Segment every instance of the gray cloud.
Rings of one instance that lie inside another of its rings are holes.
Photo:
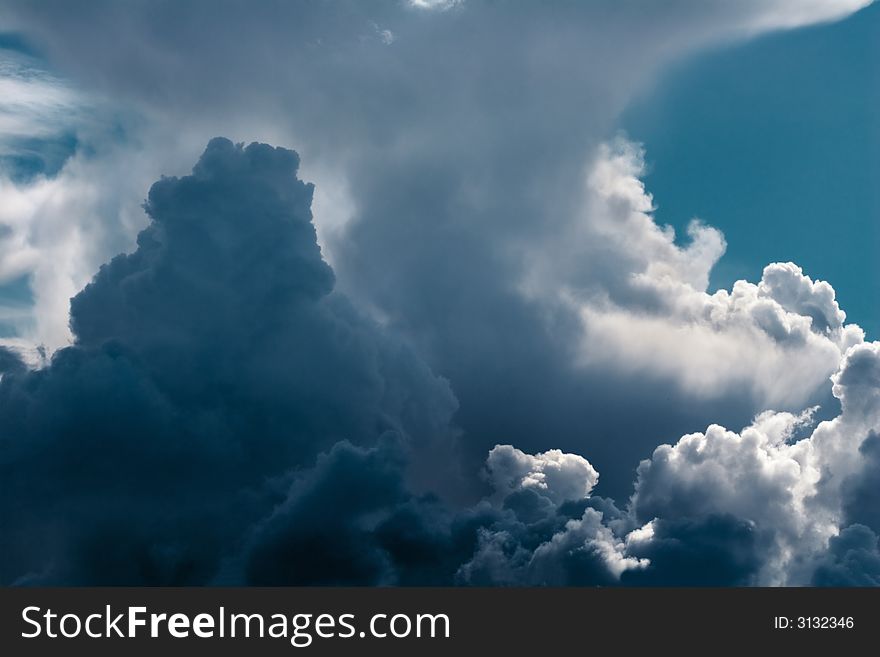
[[[847,530],[849,523],[870,521],[868,497],[875,496],[872,460],[876,433],[880,425],[879,385],[874,372],[880,357],[880,342],[856,345],[848,351],[832,381],[842,409],[838,417],[819,423],[806,437],[802,431],[810,416],[768,412],[758,416],[753,424],[736,434],[714,424],[704,432],[684,436],[674,445],[662,445],[640,465],[631,507],[637,523],[646,522],[651,527],[642,540],[633,541],[633,554],[648,556],[666,541],[667,523],[701,524],[721,515],[730,518],[754,543],[742,583],[779,584],[809,584],[815,568],[835,570],[835,560],[846,558],[851,545],[865,550],[867,527]],[[728,541],[731,560],[738,553],[737,541]]]
[[[295,179],[299,159],[294,152],[256,144],[243,148],[220,138],[211,142],[190,177],[162,179],[152,187],[146,207],[153,223],[141,233],[137,250],[109,262],[71,303],[71,322],[77,343],[56,353],[47,369],[28,372],[7,351],[0,391],[0,424],[3,428],[3,515],[7,529],[2,581],[188,583],[207,581],[239,532],[274,504],[266,483],[306,463],[342,439],[368,445],[390,430],[405,439],[416,471],[420,455],[442,448],[449,464],[456,437],[449,421],[456,402],[446,382],[434,376],[403,342],[389,337],[333,290],[333,272],[321,259],[310,217],[311,187]],[[431,470],[444,480],[455,476],[441,465]]]
[[[855,524],[847,527],[837,536],[833,537],[830,541],[828,552],[818,566],[813,576],[812,584],[819,586],[880,586],[880,552],[877,535],[864,525]]]

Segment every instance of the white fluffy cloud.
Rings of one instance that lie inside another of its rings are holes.
[[[866,464],[858,448],[872,432],[880,431],[880,342],[859,344],[848,351],[833,378],[835,395],[841,400],[842,412],[835,419],[819,423],[809,435],[799,438],[797,434],[810,420],[810,410],[800,414],[766,412],[757,417],[754,423],[737,433],[713,424],[703,433],[687,434],[674,445],[660,445],[640,467],[631,509],[637,519],[700,519],[716,514],[726,514],[749,523],[766,542],[762,552],[763,565],[755,574],[753,583],[768,585],[809,583],[814,562],[822,555],[830,539],[846,527],[841,498],[849,482]]]
[[[814,425],[813,407],[798,413],[766,411],[738,433],[717,425],[683,437],[673,445],[661,445],[639,465],[631,502],[623,517],[609,517],[593,506],[552,529],[551,517],[557,517],[564,504],[576,500],[587,501],[599,475],[584,457],[555,450],[531,456],[507,444],[494,447],[485,465],[498,502],[515,511],[509,499],[526,490],[550,502],[480,531],[477,548],[472,558],[459,569],[459,580],[470,583],[524,583],[550,585],[616,582],[626,573],[647,573],[669,565],[645,557],[664,541],[663,527],[697,527],[674,538],[673,544],[685,554],[715,540],[715,553],[744,548],[712,534],[722,522],[745,528],[750,555],[735,557],[752,566],[738,582],[762,585],[801,585],[812,583],[817,568],[834,569],[842,547],[834,542],[839,534],[858,535],[863,543],[873,535],[866,527],[850,530],[843,504],[848,487],[870,464],[859,450],[866,439],[880,431],[880,342],[858,344],[849,349],[831,379],[842,409],[837,418]],[[858,563],[847,563],[847,576],[858,582],[874,577],[870,558],[865,563],[870,572],[859,573]]]
[[[728,514],[753,524],[758,531],[773,531],[775,539],[765,553],[765,572],[760,574],[760,582],[775,584],[784,583],[791,554],[809,544],[818,550],[836,531],[836,526],[827,519],[819,520],[807,511],[807,501],[815,492],[821,473],[811,457],[810,441],[788,442],[798,425],[807,420],[808,416],[768,412],[758,417],[754,423],[737,434],[717,425],[710,426],[705,432],[684,436],[674,446],[662,445],[655,450],[652,458],[640,465],[633,504],[636,515],[641,518],[670,520],[704,518],[714,514]]]
[[[731,290],[707,291],[711,269],[724,252],[725,242],[721,232],[694,219],[688,230],[690,241],[684,247],[675,243],[675,231],[654,221],[652,199],[640,179],[645,164],[641,147],[619,138],[614,144],[602,144],[589,168],[582,218],[531,257],[532,267],[521,288],[538,303],[557,303],[579,317],[583,328],[580,361],[586,367],[600,365],[624,372],[644,372],[676,384],[688,394],[698,398],[719,398],[746,390],[757,408],[802,408],[826,384],[848,348],[863,341],[864,333],[857,325],[845,323],[845,314],[838,306],[833,288],[825,281],[814,281],[793,263],[768,264],[759,283],[737,281]]]
[[[531,583],[543,585],[564,585],[572,582],[571,570],[566,564],[581,554],[598,557],[607,569],[612,578],[617,579],[626,571],[644,569],[650,566],[650,560],[625,555],[626,542],[617,536],[604,522],[603,514],[588,508],[580,519],[569,521],[562,532],[557,533],[548,541],[538,546],[531,558],[529,566],[529,579]]]
[[[673,230],[655,223],[652,200],[639,178],[644,166],[639,146],[622,140],[601,147],[588,172],[583,220],[556,242],[552,262],[536,257],[522,290],[538,303],[557,303],[582,319],[581,363],[586,367],[601,365],[665,378],[694,397],[724,397],[746,389],[760,408],[801,409],[823,389],[829,388],[843,409],[839,415],[812,428],[814,408],[787,412],[770,410],[760,413],[750,425],[738,432],[713,424],[703,432],[685,435],[673,445],[662,445],[640,465],[629,512],[631,526],[644,526],[614,540],[623,571],[647,568],[645,556],[663,538],[654,536],[655,527],[699,526],[710,532],[712,519],[731,518],[749,530],[754,544],[756,566],[747,581],[767,585],[809,583],[831,540],[847,527],[843,505],[847,486],[868,466],[859,449],[867,437],[880,429],[880,343],[866,343],[861,328],[848,323],[828,282],[813,280],[793,263],[773,263],[765,267],[760,282],[737,281],[731,290],[708,291],[709,272],[724,250],[724,237],[714,229],[696,221],[690,225],[690,244],[678,246]],[[570,539],[559,533],[551,543],[561,545]],[[550,544],[535,552],[548,553]]]
[[[857,344],[847,352],[833,377],[834,393],[841,401],[841,415],[813,426],[813,408],[797,413],[766,411],[738,433],[713,424],[706,431],[685,435],[673,445],[662,444],[638,468],[633,496],[623,518],[607,517],[601,510],[588,506],[582,513],[547,532],[548,523],[567,501],[586,500],[599,475],[582,456],[555,451],[530,456],[508,445],[495,446],[487,460],[487,470],[498,500],[510,507],[510,495],[529,490],[551,502],[539,511],[512,516],[512,520],[481,529],[475,554],[458,571],[459,580],[470,583],[523,583],[547,585],[618,582],[625,573],[646,573],[669,564],[646,557],[664,541],[657,528],[687,526],[698,529],[675,536],[673,545],[684,554],[697,554],[708,543],[722,564],[725,550],[751,567],[738,582],[761,585],[800,585],[812,583],[816,570],[834,568],[842,547],[835,542],[837,535],[859,535],[862,544],[872,539],[870,530],[860,526],[851,531],[843,506],[847,486],[870,466],[859,450],[863,442],[880,430],[880,343]],[[750,555],[734,555],[739,546],[715,534],[720,520],[745,528]],[[871,581],[873,560],[867,559],[865,573],[859,573],[859,562],[847,563],[846,575],[854,581]]]
[[[486,469],[489,480],[498,495],[504,497],[515,491],[526,489],[534,491],[558,505],[567,500],[578,500],[588,497],[598,480],[598,473],[587,460],[578,455],[564,453],[559,450],[552,450],[534,455],[527,454],[509,445],[498,445],[490,451],[486,463]]]
[[[474,584],[516,584],[549,585],[615,583],[627,570],[640,570],[649,566],[650,560],[626,555],[627,541],[613,530],[603,512],[591,507],[584,508],[577,516],[566,519],[560,512],[566,503],[585,503],[598,480],[598,474],[589,462],[579,455],[553,450],[533,455],[527,454],[509,445],[498,445],[490,451],[486,463],[488,479],[494,490],[493,502],[504,509],[506,515],[492,525],[479,529],[477,548],[469,560],[460,567],[457,576],[460,582]],[[538,504],[512,501],[521,493],[536,496],[544,502]],[[633,533],[648,536],[643,528]]]

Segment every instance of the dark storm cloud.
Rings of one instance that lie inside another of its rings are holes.
[[[877,503],[880,492],[880,435],[872,431],[858,449],[864,460],[862,471],[849,482],[844,489],[845,500],[844,511],[848,522],[855,523],[866,526],[876,532],[880,533],[880,508]]]
[[[880,548],[877,534],[864,525],[854,524],[843,529],[839,535],[831,539],[827,553],[813,575],[812,584],[816,586],[880,586]]]
[[[590,540],[604,517],[596,508],[617,512],[610,501],[586,499],[558,504],[540,493],[526,488],[506,494],[496,505],[484,500],[471,508],[452,510],[430,495],[414,496],[402,478],[406,465],[401,444],[393,435],[384,436],[374,447],[357,447],[343,441],[318,458],[315,467],[294,476],[283,502],[251,531],[242,557],[226,571],[231,580],[257,585],[492,585],[537,584],[576,585],[615,584],[617,579],[599,545]],[[551,543],[556,535],[570,537],[569,541]]]
[[[357,447],[346,441],[338,443],[328,452],[320,456],[315,467],[294,477],[286,497],[266,520],[258,524],[252,532],[236,575],[248,583],[256,585],[312,585],[451,584],[460,564],[472,554],[476,543],[477,528],[494,520],[496,515],[486,507],[454,516],[433,496],[413,496],[402,477],[406,467],[403,447],[395,436],[387,434],[373,447]]]
[[[0,433],[2,441],[3,584],[514,584],[610,584],[617,580],[601,550],[612,536],[602,522],[622,520],[612,501],[587,497],[599,476],[584,458],[555,451],[532,456],[507,446],[495,448],[486,463],[492,498],[458,509],[422,489],[450,487],[457,475],[455,399],[446,382],[432,374],[403,341],[379,329],[333,289],[334,273],[321,257],[310,215],[312,187],[295,178],[299,160],[295,152],[258,143],[245,147],[214,138],[188,177],[164,178],[152,186],[145,207],[151,218],[133,253],[114,257],[70,303],[75,344],[56,352],[47,368],[31,371],[10,350],[0,350]],[[566,537],[560,544],[548,545],[557,534]]]
[[[718,514],[699,519],[655,520],[653,540],[631,551],[634,556],[650,559],[651,565],[648,569],[625,572],[621,579],[623,584],[639,586],[743,586],[749,584],[763,561],[767,545],[762,543],[753,524],[730,515]]]
[[[259,585],[380,584],[392,581],[393,567],[376,539],[375,526],[368,520],[371,514],[388,512],[408,498],[401,476],[403,465],[395,445],[389,440],[373,448],[357,448],[346,442],[337,443],[328,453],[319,457],[316,467],[295,481],[288,497],[274,512],[266,524],[258,530],[247,566],[249,582]]]
[[[245,148],[215,138],[188,177],[162,179],[151,188],[146,208],[153,221],[139,236],[137,251],[109,262],[71,303],[71,323],[77,343],[56,353],[49,367],[29,373],[4,349],[0,387],[4,536],[3,581],[74,583],[202,583],[210,580],[245,528],[271,509],[275,499],[266,482],[312,463],[316,455],[341,440],[369,445],[388,431],[401,437],[414,461],[437,443],[451,451],[455,439],[449,423],[456,402],[446,383],[432,374],[403,343],[384,334],[333,290],[333,272],[320,257],[310,213],[312,187],[295,179],[299,159],[294,152],[255,143]]]
[[[0,347],[0,375],[13,374],[20,374],[26,371],[27,368],[18,355],[9,349],[4,347]]]

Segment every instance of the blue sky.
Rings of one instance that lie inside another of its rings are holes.
[[[650,166],[645,181],[658,206],[657,219],[682,229],[694,215],[722,229],[728,241],[728,252],[713,271],[712,286],[728,287],[738,278],[755,279],[768,262],[789,260],[800,264],[808,275],[832,282],[849,319],[862,325],[871,337],[880,335],[880,269],[875,258],[880,240],[880,146],[880,5],[874,5],[841,22],[766,36],[742,45],[718,48],[679,64],[657,81],[652,92],[639,98],[623,115],[619,124],[635,139],[645,142]]]

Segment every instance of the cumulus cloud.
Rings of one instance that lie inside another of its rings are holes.
[[[652,199],[639,178],[644,167],[642,150],[636,145],[619,139],[615,145],[603,145],[590,168],[583,221],[553,243],[552,259],[540,253],[533,256],[533,270],[523,284],[525,292],[538,302],[558,302],[578,315],[582,323],[580,362],[586,366],[603,365],[626,371],[651,372],[680,386],[691,397],[726,397],[736,390],[749,390],[756,408],[802,408],[825,386],[847,349],[865,339],[859,326],[845,323],[845,314],[838,306],[833,288],[825,281],[814,281],[792,262],[767,265],[758,284],[738,280],[731,290],[707,291],[709,272],[725,250],[724,238],[717,230],[695,221],[689,226],[689,244],[678,246],[673,228],[659,226],[654,219]]]
[[[787,563],[777,564],[807,542],[823,545],[835,528],[831,525],[815,524],[807,507],[807,500],[814,492],[821,473],[808,459],[809,442],[788,443],[794,429],[805,419],[787,414],[768,414],[761,416],[750,426],[738,433],[730,432],[719,426],[710,426],[706,432],[685,436],[674,446],[665,445],[657,448],[651,458],[639,466],[633,510],[637,518],[645,520],[661,518],[665,523],[687,521],[691,523],[726,517],[736,519],[754,536],[765,568],[775,572],[756,574],[766,582],[775,583],[776,572],[787,573]],[[716,532],[721,529],[709,523],[703,530]],[[772,533],[773,539],[762,536],[762,532]]]
[[[476,506],[451,512],[430,496],[417,497],[408,492],[400,474],[404,466],[399,446],[390,440],[368,450],[340,442],[310,470],[297,475],[285,499],[255,533],[247,555],[250,581],[258,583],[456,583],[474,585],[686,585],[690,586],[771,585],[877,585],[880,560],[875,532],[856,521],[853,509],[862,509],[860,492],[876,473],[869,457],[843,466],[823,446],[833,433],[836,442],[846,439],[864,455],[876,453],[876,434],[851,433],[866,422],[863,387],[878,388],[870,373],[878,353],[877,343],[853,347],[834,377],[842,408],[840,416],[815,426],[810,408],[802,413],[764,412],[739,433],[715,426],[660,447],[639,466],[633,496],[624,510],[605,498],[590,496],[599,475],[585,458],[557,451],[529,455],[507,444],[494,447],[484,465],[493,492]],[[331,555],[314,562],[314,554]]]
[[[635,530],[626,536],[626,554],[629,559],[640,559],[644,567],[625,571],[621,575],[621,584],[639,586],[743,586],[754,582],[756,573],[762,566],[766,557],[766,542],[755,530],[754,523],[731,515],[713,513],[698,518],[654,519],[641,530]]]
[[[622,573],[643,569],[649,565],[649,560],[627,555],[626,540],[620,534],[628,522],[610,500],[589,497],[582,489],[570,500],[552,499],[539,488],[526,485],[511,491],[507,481],[502,480],[494,496],[494,514],[484,516],[476,531],[473,552],[457,570],[454,580],[463,585],[611,585],[619,583]],[[487,461],[487,468],[497,458],[497,454],[519,452],[510,446],[497,446]],[[566,460],[589,463],[576,455],[561,455]],[[540,461],[542,455],[531,456],[520,453],[524,458]],[[471,514],[476,515],[477,507]]]
[[[607,511],[612,521],[619,513],[608,500],[590,500],[582,485],[571,500],[552,499],[539,487],[524,486],[512,491],[507,480],[500,480],[493,496],[469,508],[453,510],[439,503],[435,496],[414,496],[403,482],[404,463],[402,445],[390,435],[384,436],[374,448],[360,448],[343,441],[319,457],[314,468],[296,473],[283,501],[252,530],[244,554],[225,571],[232,580],[261,585],[294,584],[467,584],[471,585],[538,584],[615,584],[624,571],[646,567],[648,561],[624,555],[625,543],[604,523]],[[512,455],[518,451],[507,445],[497,447],[486,461],[488,469],[498,464],[500,454]],[[576,462],[593,472],[586,460],[574,455],[556,454],[551,459]],[[546,461],[545,455],[531,456],[518,452],[520,460]],[[559,494],[565,494],[567,486],[563,482]]]
[[[598,479],[598,473],[584,457],[555,450],[533,455],[526,454],[510,445],[497,445],[488,454],[485,469],[494,493],[489,497],[495,514],[485,517],[477,530],[473,553],[456,571],[456,582],[477,585],[608,585],[617,583],[624,571],[645,568],[649,561],[625,555],[625,541],[611,529],[610,524],[620,524],[621,513],[610,500],[590,498],[590,494]]]
[[[704,432],[684,436],[674,445],[662,445],[639,466],[631,503],[622,511],[609,501],[584,495],[577,501],[550,500],[539,487],[527,485],[528,473],[539,469],[544,455],[527,456],[510,446],[497,446],[486,463],[496,488],[505,491],[500,515],[478,527],[474,555],[458,569],[457,582],[474,584],[627,585],[723,586],[728,585],[877,585],[878,571],[877,534],[858,520],[870,522],[875,494],[876,404],[864,405],[866,389],[875,396],[879,386],[872,376],[879,346],[874,343],[853,347],[833,377],[842,408],[840,416],[814,426],[811,409],[799,414],[766,412],[738,433],[713,425]],[[567,460],[581,462],[575,455],[564,455]]]
[[[837,536],[833,537],[830,541],[828,552],[817,567],[811,584],[818,586],[880,586],[880,552],[877,535],[864,525],[855,524],[847,527]]]
[[[557,449],[535,455],[529,455],[509,445],[498,445],[490,451],[486,463],[488,477],[496,493],[504,497],[518,490],[532,490],[556,504],[569,500],[578,500],[588,497],[598,480],[598,473],[586,459],[574,454],[566,454]]]
[[[244,148],[221,138],[211,142],[190,176],[162,179],[151,188],[146,207],[153,221],[139,236],[137,250],[108,262],[70,305],[75,345],[57,351],[46,368],[31,372],[16,364],[9,351],[0,386],[0,423],[3,439],[4,582],[204,583],[210,579],[239,534],[275,503],[267,482],[309,462],[341,439],[368,445],[390,430],[406,440],[413,467],[438,444],[448,453],[456,440],[449,421],[456,402],[446,382],[434,376],[403,342],[386,335],[332,290],[335,277],[320,255],[309,208],[313,188],[295,178],[299,159],[294,152],[256,144]],[[455,474],[433,466],[438,477]]]
[[[314,468],[296,477],[286,498],[254,532],[246,563],[247,581],[258,585],[383,584],[395,583],[395,567],[382,545],[382,528],[408,497],[402,477],[401,451],[389,436],[376,447],[358,448],[347,442],[337,443],[328,453],[320,455]]]
[[[624,555],[625,542],[615,536],[611,529],[602,523],[603,514],[588,508],[580,519],[569,521],[562,532],[556,534],[536,549],[530,564],[529,581],[543,585],[590,585],[604,582],[615,583],[625,571],[644,569],[650,564],[649,560]]]
[[[864,525],[876,532],[880,532],[880,509],[876,503],[876,498],[880,489],[880,434],[871,431],[859,447],[859,453],[861,457],[861,465],[858,473],[849,479],[843,487],[842,493],[843,497],[844,513],[847,521]]]
[[[833,375],[834,393],[840,400],[841,414],[817,425],[808,436],[800,435],[810,413],[795,414],[766,412],[757,417],[754,423],[737,433],[712,425],[704,432],[684,436],[674,445],[660,445],[649,460],[641,462],[630,508],[637,522],[658,519],[659,527],[669,523],[704,524],[716,536],[715,544],[724,559],[750,565],[728,584],[801,584],[843,576],[840,569],[855,569],[855,563],[864,563],[870,579],[877,538],[869,539],[870,529],[859,524],[848,527],[863,499],[858,496],[866,477],[873,477],[870,459],[863,456],[873,450],[873,437],[878,429],[878,381],[875,369],[880,361],[880,342],[854,345],[844,356],[839,371]],[[739,526],[743,541],[717,540],[718,527],[711,528],[712,518],[728,518],[732,527]],[[655,532],[655,538],[635,545],[632,553],[649,559],[663,546],[664,538]],[[707,540],[702,530],[695,534],[690,544],[682,543],[679,552],[693,549],[693,541]]]
[[[457,433],[450,421],[456,403],[446,382],[433,375],[405,344],[361,315],[334,288],[334,274],[321,257],[309,211],[313,187],[297,179],[297,153],[256,143],[246,147],[212,139],[190,176],[164,178],[152,186],[145,207],[152,223],[139,235],[137,249],[106,264],[70,303],[74,345],[58,350],[45,368],[30,371],[13,352],[2,350],[0,389],[0,425],[3,429],[4,582],[17,584],[382,583],[460,582],[611,583],[624,571],[647,563],[624,555],[624,544],[603,521],[620,515],[611,501],[589,498],[599,475],[586,459],[555,450],[531,456],[504,444],[491,451],[485,465],[494,494],[472,507],[455,509],[417,488],[428,481],[419,456],[428,454],[430,468],[448,483]],[[509,540],[503,563],[489,569],[490,545]]]

